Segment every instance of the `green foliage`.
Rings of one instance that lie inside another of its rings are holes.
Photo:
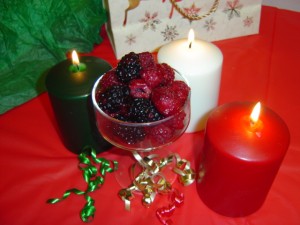
[[[101,43],[102,39],[99,34],[101,26],[105,23],[107,19],[105,10],[103,9],[101,0],[5,0],[0,0],[0,113],[3,113],[15,106],[19,105],[45,91],[43,76],[49,68],[66,58],[66,53],[74,49],[80,52],[90,52],[95,44]]]

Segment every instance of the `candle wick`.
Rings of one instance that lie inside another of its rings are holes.
[[[262,121],[258,120],[256,121],[250,118],[250,131],[251,131],[258,134],[258,133],[261,134],[261,132],[263,125]]]
[[[251,119],[250,120],[250,125],[251,127],[255,127],[256,123],[256,122]]]
[[[76,64],[77,71],[80,71],[80,67],[79,64]]]
[[[189,44],[189,48],[193,47],[192,46],[192,40]]]

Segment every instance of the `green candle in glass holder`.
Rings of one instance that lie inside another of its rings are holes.
[[[112,68],[109,63],[99,58],[90,56],[82,56],[79,61],[77,53],[74,50],[72,54],[72,59],[67,59],[59,63],[50,69],[46,78],[46,85],[57,123],[59,132],[64,145],[72,152],[79,154],[84,146],[90,146],[96,149],[97,153],[108,150],[111,146],[101,135],[96,127],[94,112],[92,106],[91,93],[94,82],[106,72]]]

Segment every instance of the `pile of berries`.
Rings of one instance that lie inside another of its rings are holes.
[[[176,120],[173,119],[168,126],[159,126],[154,130],[151,131],[151,135],[160,143],[165,143],[173,134],[176,129],[182,129],[185,113],[181,110],[185,103],[189,93],[190,89],[183,81],[175,80],[175,74],[173,69],[168,65],[164,63],[160,64],[155,62],[152,54],[148,52],[138,53],[130,52],[121,59],[116,67],[103,75],[100,81],[100,88],[96,94],[96,100],[100,108],[108,115],[119,120],[136,123],[144,123],[157,121],[176,114]],[[109,128],[118,136],[129,144],[133,144],[144,139],[147,133],[144,129],[131,127],[131,129],[118,126],[113,126]]]

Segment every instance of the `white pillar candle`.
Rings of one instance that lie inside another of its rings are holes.
[[[218,47],[211,43],[200,40],[194,40],[194,34],[192,29],[189,34],[189,39],[183,39],[174,41],[160,48],[157,55],[159,63],[166,63],[175,69],[187,79],[191,90],[191,120],[186,132],[196,132],[204,129],[209,112],[215,107],[216,107],[218,103],[223,57],[222,53]]]

